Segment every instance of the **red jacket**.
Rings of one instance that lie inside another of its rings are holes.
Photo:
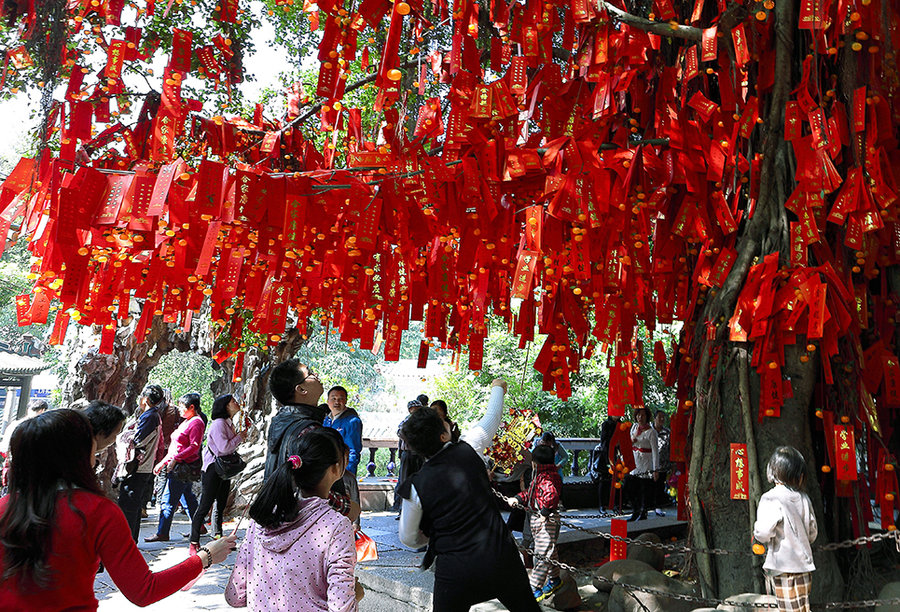
[[[159,572],[152,572],[131,537],[131,531],[122,512],[116,504],[104,497],[84,491],[75,491],[71,498],[75,511],[70,507],[68,496],[62,492],[58,496],[48,561],[53,574],[51,587],[43,590],[31,585],[21,586],[17,576],[0,582],[0,610],[57,611],[96,611],[99,605],[93,590],[95,577],[101,560],[112,580],[127,599],[139,606],[146,606],[170,595],[199,575],[203,566],[199,556],[192,556],[178,565]],[[5,510],[9,496],[0,499],[0,514]],[[4,549],[0,545],[0,568],[3,564]]]
[[[552,464],[542,465],[536,463],[533,479],[527,491],[516,496],[519,502],[534,510],[538,511],[544,516],[548,516],[553,512],[557,511],[561,494],[562,480],[556,465]]]

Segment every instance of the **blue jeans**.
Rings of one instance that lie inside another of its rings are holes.
[[[160,517],[157,535],[168,539],[175,506],[180,498],[182,504],[187,510],[190,517],[193,517],[198,505],[197,499],[192,490],[192,483],[182,481],[176,478],[170,471],[167,475],[166,485],[162,496]]]

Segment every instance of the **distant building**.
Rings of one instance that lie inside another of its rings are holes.
[[[29,398],[48,398],[55,385],[55,376],[49,375],[41,376],[41,373],[50,368],[50,365],[34,356],[0,350],[0,403],[0,421],[4,427],[8,423],[25,415]],[[33,384],[38,377],[38,385]]]

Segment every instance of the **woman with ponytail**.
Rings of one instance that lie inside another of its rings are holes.
[[[286,441],[287,458],[265,482],[257,498],[250,506],[249,514],[253,522],[247,532],[225,592],[226,601],[233,607],[249,606],[250,610],[297,610],[303,612],[355,612],[357,608],[354,574],[356,559],[353,530],[349,519],[332,508],[328,502],[331,485],[342,478],[347,462],[346,446],[337,431],[316,426]]]

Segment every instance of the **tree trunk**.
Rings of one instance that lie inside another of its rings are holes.
[[[727,343],[719,357],[722,374],[717,385],[710,392],[719,396],[715,410],[710,406],[702,435],[705,441],[698,478],[697,493],[700,503],[699,511],[705,519],[708,546],[718,548],[749,551],[752,541],[750,514],[758,502],[758,497],[746,501],[730,500],[730,444],[748,442],[743,419],[739,368],[747,366],[744,360],[734,357],[729,348],[738,343]],[[761,423],[756,417],[756,408],[759,404],[759,377],[754,369],[749,372],[749,403],[753,410],[753,443],[756,449],[756,471],[764,483],[768,459],[777,446],[789,444],[797,448],[807,460],[809,477],[805,487],[821,523],[824,512],[812,445],[811,416],[815,410],[811,405],[819,365],[814,357],[804,364],[799,361],[801,346],[788,346],[786,350],[785,374],[791,381],[794,397],[785,400],[779,418],[767,418]],[[762,565],[757,557],[745,555],[717,555],[712,557],[715,593],[718,597],[725,598],[739,593],[759,591]],[[816,553],[815,560],[817,569],[813,576],[812,598],[814,602],[836,601],[842,599],[843,583],[834,553]],[[825,529],[820,529],[819,544],[827,540]],[[766,491],[771,485],[762,485]]]
[[[802,57],[797,39],[795,2],[775,3],[775,82],[769,98],[761,142],[760,192],[754,215],[742,224],[736,241],[737,259],[721,291],[710,291],[705,305],[684,333],[693,334],[693,355],[701,360],[695,385],[696,411],[693,422],[690,485],[693,542],[695,546],[749,551],[752,544],[752,527],[760,494],[770,486],[765,483],[766,463],[777,446],[791,444],[802,453],[808,465],[806,488],[821,525],[825,518],[821,492],[818,481],[811,427],[815,408],[811,406],[819,364],[816,354],[804,364],[799,359],[805,343],[785,346],[785,365],[781,372],[790,382],[794,396],[784,401],[780,417],[759,419],[760,379],[756,369],[749,370],[750,355],[749,344],[728,341],[728,323],[735,311],[737,298],[751,265],[771,253],[779,253],[782,266],[787,260],[790,246],[787,214],[784,204],[796,185],[791,170],[793,154],[784,137],[785,108],[793,85],[795,63]],[[759,591],[761,584],[761,560],[753,555],[732,555],[698,556],[701,585],[711,587],[707,594],[724,598],[743,592]],[[818,602],[841,600],[843,593],[843,582],[834,553],[815,554],[816,571],[813,575],[812,600]],[[750,499],[746,501],[730,500],[730,443],[746,443],[757,465],[751,467]],[[717,327],[714,339],[707,339],[705,324],[712,323]],[[820,529],[818,544],[827,541],[825,529]],[[704,360],[715,360],[715,366],[703,367]]]
[[[248,466],[236,480],[229,506],[232,513],[244,511],[259,489],[262,482],[266,451],[265,433],[276,411],[268,386],[269,375],[272,368],[294,356],[306,339],[296,328],[292,327],[284,333],[278,344],[267,351],[254,347],[247,349],[239,382],[233,382],[234,360],[230,359],[222,363],[222,375],[212,385],[214,395],[232,393],[240,398],[244,411],[252,423],[247,440],[239,450]]]
[[[138,319],[134,317],[129,325],[118,328],[112,354],[100,354],[97,349],[97,332],[89,327],[73,326],[72,335],[64,345],[62,359],[68,365],[63,387],[61,405],[65,407],[82,408],[91,400],[100,400],[122,407],[126,414],[133,414],[137,407],[137,401],[148,380],[152,369],[164,355],[173,350],[185,351],[197,348],[197,335],[176,331],[160,317],[156,317],[143,342],[138,344],[133,333]],[[98,472],[101,486],[109,496],[113,490],[111,480],[116,466],[115,447],[111,446],[101,455]],[[197,325],[194,334],[200,334],[201,326]]]

